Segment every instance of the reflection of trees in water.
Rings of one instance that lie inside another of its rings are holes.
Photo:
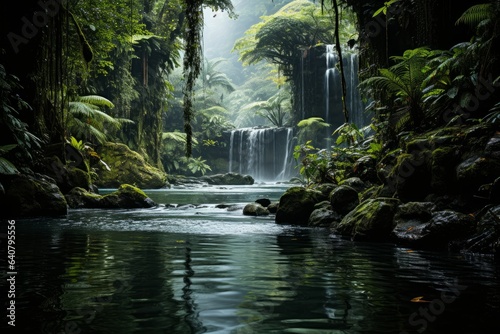
[[[310,326],[307,322],[314,319],[314,328],[329,330],[344,330],[352,327],[354,322],[350,319],[351,305],[351,295],[345,291],[345,287],[338,289],[332,281],[335,277],[329,271],[328,259],[329,253],[324,245],[317,245],[323,238],[312,237],[310,229],[297,229],[291,232],[277,236],[277,243],[281,249],[281,253],[287,256],[288,260],[281,274],[282,280],[286,281],[294,292],[293,297],[275,308],[277,315],[284,314],[286,322],[291,320],[290,327]]]
[[[118,332],[122,333],[162,331],[187,332],[193,327],[190,319],[182,314],[183,302],[175,300],[171,279],[173,268],[172,260],[173,255],[168,251],[170,240],[164,240],[161,235],[141,235],[141,239],[137,241],[137,234],[125,232],[111,232],[105,233],[101,231],[91,235],[83,235],[88,240],[81,242],[82,234],[77,235],[79,239],[69,241],[67,248],[61,251],[67,260],[62,262],[55,257],[50,262],[64,263],[63,273],[56,276],[66,278],[60,295],[62,312],[66,317],[56,325],[51,323],[49,332],[54,333],[63,331],[67,333],[103,333]],[[45,283],[53,280],[50,278],[44,278]],[[44,270],[40,272],[51,272]]]
[[[202,327],[202,323],[198,319],[198,314],[196,311],[196,304],[193,298],[193,292],[191,288],[192,283],[191,278],[195,273],[191,266],[192,259],[191,258],[191,249],[189,241],[187,240],[185,250],[185,259],[184,264],[185,270],[183,278],[183,281],[185,284],[181,291],[183,291],[182,298],[184,301],[184,307],[186,314],[185,320],[190,328],[190,333],[195,333],[199,332]]]

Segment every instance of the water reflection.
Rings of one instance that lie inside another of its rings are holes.
[[[192,210],[181,215],[163,209],[126,211],[76,210],[64,219],[18,221],[16,226],[19,242],[17,256],[19,271],[16,300],[18,328],[35,333],[316,333],[493,333],[500,329],[500,289],[498,265],[488,258],[467,257],[463,255],[417,251],[388,244],[357,243],[331,237],[322,229],[295,228],[274,224],[271,219],[257,219],[224,212],[210,219]]]

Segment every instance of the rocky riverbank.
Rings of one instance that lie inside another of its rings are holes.
[[[500,133],[493,124],[479,123],[472,126],[457,125],[418,135],[407,133],[400,136],[399,148],[381,157],[368,154],[337,165],[335,173],[345,176],[339,183],[313,183],[306,187],[290,187],[280,199],[276,213],[276,224],[293,224],[314,227],[324,227],[331,233],[354,240],[394,242],[405,246],[431,249],[464,251],[498,255],[500,247]]]

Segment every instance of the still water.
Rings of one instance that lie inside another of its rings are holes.
[[[217,187],[145,191],[161,206],[153,209],[125,210],[71,210],[67,217],[54,219],[16,219],[16,332],[43,333],[360,333],[497,333],[500,328],[500,267],[489,257],[419,251],[393,245],[352,242],[330,236],[327,230],[276,225],[271,217],[247,217],[242,215],[241,206],[263,196],[277,201],[285,186],[267,184],[243,187]],[[6,279],[2,279],[2,301],[7,294]],[[217,208],[221,202],[237,209]],[[4,314],[2,327],[9,327]],[[2,273],[6,272],[2,258]]]

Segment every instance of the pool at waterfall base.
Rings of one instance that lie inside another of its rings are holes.
[[[33,333],[324,333],[497,333],[500,328],[500,265],[490,256],[417,250],[384,243],[355,242],[334,236],[327,229],[275,224],[273,216],[253,217],[242,215],[243,204],[262,198],[278,200],[286,185],[259,184],[252,186],[235,186],[150,190],[145,192],[160,206],[152,209],[114,210],[89,209],[71,210],[66,217],[15,219],[15,299],[15,330]],[[2,281],[2,300],[6,301],[10,284],[7,275]],[[14,330],[8,323],[8,304],[4,303],[3,328]],[[7,274],[7,255],[2,255],[2,272]],[[2,238],[2,254],[7,254],[7,248]]]

